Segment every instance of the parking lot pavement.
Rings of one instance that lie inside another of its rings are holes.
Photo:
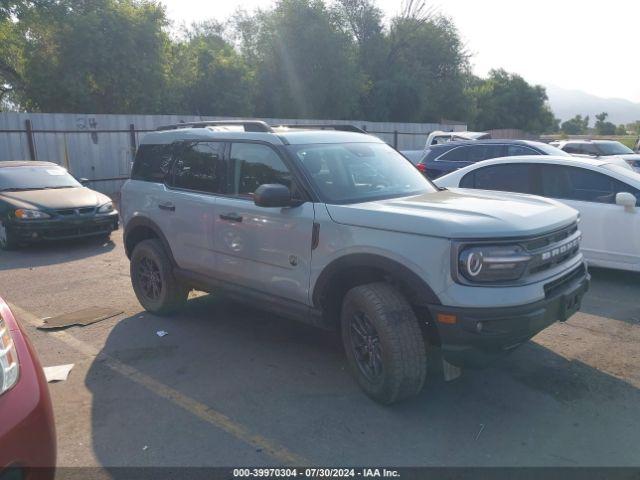
[[[114,243],[82,242],[34,247],[0,254],[0,294],[10,303],[29,334],[45,366],[76,363],[68,381],[50,385],[56,414],[60,466],[240,466],[297,463],[317,465],[444,465],[449,466],[518,465],[640,465],[640,275],[593,269],[593,285],[580,312],[567,322],[550,327],[497,366],[479,371],[465,371],[461,378],[448,384],[433,374],[419,397],[392,407],[381,407],[364,396],[350,377],[337,336],[275,317],[216,295],[195,295],[181,314],[163,319],[143,312],[132,291],[120,232],[113,234]],[[122,315],[85,327],[73,327],[59,332],[44,332],[34,328],[40,319],[96,305],[124,310]],[[159,338],[156,331],[166,330],[169,335]]]

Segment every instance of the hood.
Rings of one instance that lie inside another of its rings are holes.
[[[32,190],[13,192],[0,192],[0,200],[8,203],[17,208],[48,210],[76,208],[101,205],[110,201],[110,198],[105,195],[85,187],[77,187],[75,188],[53,189]]]
[[[450,238],[493,238],[518,237],[541,234],[561,228],[576,221],[578,216],[577,211],[561,203],[539,197],[519,194],[462,189],[451,189],[415,196],[346,205],[326,205],[330,215],[336,223],[423,235]]]
[[[620,154],[622,155],[617,155],[615,156],[625,160],[629,160],[640,161],[640,154]]]

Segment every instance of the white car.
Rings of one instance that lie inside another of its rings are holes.
[[[551,144],[572,155],[580,157],[588,157],[602,159],[613,163],[623,161],[636,171],[640,172],[640,154],[636,153],[628,147],[617,141],[609,140],[563,140],[561,141],[551,142]]]
[[[558,200],[578,210],[581,216],[580,229],[583,235],[582,251],[589,265],[640,272],[640,174],[605,159],[600,160],[574,157],[540,156],[521,156],[487,160],[458,170],[435,180],[438,186],[448,188],[467,188],[503,191],[537,195]]]

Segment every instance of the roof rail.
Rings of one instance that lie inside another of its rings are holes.
[[[166,125],[157,127],[156,130],[159,131],[174,130],[188,128],[205,128],[211,126],[242,126],[246,132],[273,132],[272,128],[269,125],[262,121],[256,120],[217,120],[213,121],[185,122],[176,124]]]
[[[276,128],[280,128],[280,127],[293,129],[316,130],[332,130],[348,132],[363,133],[367,134],[366,130],[360,128],[354,125],[350,124],[281,124],[273,126]]]

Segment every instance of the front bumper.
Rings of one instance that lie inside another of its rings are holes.
[[[73,219],[61,218],[54,218],[45,220],[15,221],[9,226],[12,232],[20,242],[33,242],[47,240],[60,240],[95,236],[108,234],[119,228],[119,218],[117,210],[106,214],[99,214],[83,216],[77,216]]]
[[[484,366],[502,354],[508,353],[556,321],[564,321],[579,310],[583,296],[589,290],[590,278],[585,266],[581,266],[560,279],[558,283],[551,285],[545,299],[530,304],[512,307],[484,308],[449,307],[440,305],[429,306],[431,317],[436,323],[444,359],[457,366]]]

